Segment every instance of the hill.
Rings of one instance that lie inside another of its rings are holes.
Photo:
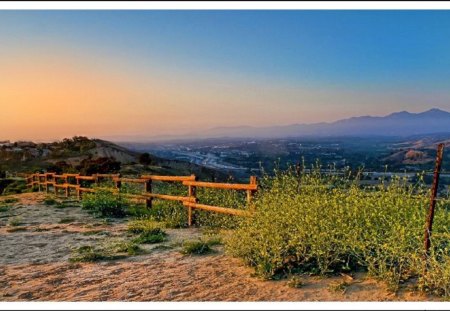
[[[125,174],[139,174],[143,173],[171,175],[184,175],[195,174],[204,178],[225,178],[220,173],[197,165],[181,161],[168,160],[145,153],[145,154],[133,151],[108,141],[78,136],[67,138],[60,141],[48,143],[36,143],[28,141],[11,142],[7,141],[0,142],[0,171],[6,171],[12,173],[20,173],[45,170],[59,172],[80,172],[84,174],[90,174],[98,172],[119,172]]]

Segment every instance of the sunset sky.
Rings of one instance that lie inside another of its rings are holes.
[[[196,132],[215,127],[248,125],[262,126],[329,121],[359,115],[383,115],[402,110],[418,112],[432,108],[450,110],[450,11],[0,11],[0,139],[52,140],[79,135],[94,137],[147,137]]]

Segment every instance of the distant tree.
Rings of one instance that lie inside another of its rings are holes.
[[[111,173],[118,173],[121,168],[121,163],[114,158],[110,157],[102,157],[95,159],[89,158],[82,160],[76,168],[82,175],[90,175],[98,173],[102,174]]]
[[[153,162],[152,161],[151,157],[149,153],[142,153],[139,157],[139,163],[145,165],[149,165]]]
[[[59,161],[55,163],[50,165],[47,167],[47,171],[52,172],[54,172],[58,174],[73,172],[74,170],[73,166],[70,164],[64,161]]]

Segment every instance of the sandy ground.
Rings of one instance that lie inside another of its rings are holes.
[[[12,196],[20,199],[9,210],[0,212],[0,301],[436,301],[440,299],[415,292],[408,284],[396,293],[390,292],[385,284],[371,279],[360,273],[353,276],[318,277],[300,276],[302,286],[298,288],[288,287],[288,280],[266,281],[254,277],[251,268],[247,267],[239,260],[225,255],[221,246],[216,246],[213,254],[200,256],[184,255],[180,253],[180,242],[201,237],[203,233],[198,228],[167,230],[169,238],[164,249],[146,246],[147,253],[118,260],[93,263],[70,263],[68,259],[75,247],[126,239],[126,219],[107,223],[91,216],[75,205],[60,209],[43,204],[44,195],[34,193]],[[348,284],[344,290],[335,288],[345,280]],[[85,234],[96,230],[96,234]]]

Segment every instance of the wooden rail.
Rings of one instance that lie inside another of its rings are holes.
[[[93,193],[100,190],[106,190],[115,193],[119,193],[123,183],[132,183],[143,184],[144,188],[142,192],[138,194],[122,194],[128,197],[141,200],[145,200],[148,208],[152,208],[152,199],[158,199],[176,201],[181,202],[188,210],[188,223],[190,227],[193,222],[193,209],[203,210],[225,214],[246,217],[251,215],[254,210],[252,203],[252,198],[257,189],[257,182],[255,176],[251,176],[249,184],[223,183],[206,182],[198,181],[195,175],[181,176],[142,175],[137,178],[125,178],[120,176],[120,174],[95,174],[91,176],[85,176],[78,174],[67,174],[46,173],[42,174],[31,174],[26,177],[27,182],[27,186],[31,188],[37,185],[39,191],[45,190],[47,193],[52,186],[55,195],[58,195],[58,190],[63,189],[66,197],[69,197],[72,189],[76,191],[77,198],[80,200],[84,193]],[[231,190],[246,191],[247,197],[248,210],[244,210],[232,208],[208,205],[199,203],[196,191],[198,187]],[[152,193],[152,181],[167,182],[178,182],[187,187],[188,192],[187,196],[181,196],[166,194]],[[100,178],[109,178],[114,184],[115,188],[98,188]],[[97,184],[96,188],[85,187],[81,185],[81,181],[88,181]],[[69,179],[76,180],[76,184],[70,183]]]

